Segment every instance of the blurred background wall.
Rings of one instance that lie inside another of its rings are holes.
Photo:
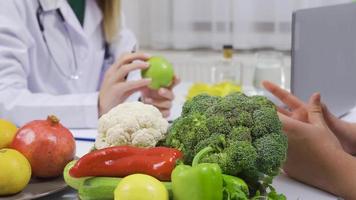
[[[140,50],[151,54],[164,56],[174,64],[177,75],[182,79],[182,83],[207,83],[214,84],[224,81],[226,77],[233,75],[233,82],[241,86],[246,93],[253,94],[260,92],[262,80],[269,80],[288,90],[290,86],[291,68],[291,58],[290,54],[291,40],[292,12],[298,9],[325,6],[350,2],[353,0],[122,0],[127,25],[135,34],[139,42]],[[232,45],[235,50],[233,58],[229,62],[230,67],[226,67],[226,63],[223,57],[222,48],[225,44]]]
[[[141,47],[152,49],[194,49],[198,48],[221,49],[223,44],[233,44],[235,49],[273,48],[279,50],[289,50],[291,41],[291,20],[292,12],[297,9],[329,5],[350,2],[352,0],[123,0],[123,9],[126,15],[126,20],[129,27],[134,31],[140,42]]]

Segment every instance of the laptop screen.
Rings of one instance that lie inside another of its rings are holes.
[[[346,113],[356,105],[356,3],[301,10],[294,13],[293,18],[292,61],[292,66],[291,89],[293,94],[305,101],[315,92],[320,92],[323,101],[335,115],[340,116]]]

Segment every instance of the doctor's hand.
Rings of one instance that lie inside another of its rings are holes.
[[[99,117],[108,112],[112,108],[123,102],[131,95],[136,92],[140,91],[145,88],[151,83],[151,79],[144,79],[132,81],[126,81],[126,78],[129,73],[135,70],[139,70],[144,69],[149,67],[149,64],[145,62],[132,62],[138,60],[145,61],[149,59],[148,55],[141,53],[131,53],[123,56],[106,71],[99,94],[99,100],[98,104],[99,112]]]
[[[308,120],[308,122],[299,121],[283,114],[278,113],[283,125],[283,130],[288,138],[288,152],[287,159],[283,167],[287,175],[298,180],[325,190],[348,199],[355,199],[356,195],[354,188],[356,185],[355,173],[349,173],[349,171],[355,171],[356,161],[353,157],[344,151],[339,141],[329,128],[324,120],[322,107],[319,94],[314,94],[311,98],[305,109]]]
[[[310,121],[308,115],[308,105],[287,91],[272,83],[268,81],[264,81],[263,84],[264,87],[275,96],[281,100],[287,107],[288,105],[289,110],[279,107],[278,110],[281,113],[293,119],[308,123]],[[343,147],[345,151],[351,154],[356,154],[356,124],[349,123],[345,121],[339,119],[329,112],[326,105],[322,104],[322,113],[324,117],[326,123],[331,130],[336,136],[339,140]]]
[[[161,88],[158,90],[153,90],[147,87],[145,87],[142,91],[141,89],[142,97],[142,101],[147,104],[150,104],[154,106],[159,109],[164,117],[168,117],[170,114],[170,110],[172,106],[172,101],[174,100],[174,96],[173,89],[176,85],[178,85],[180,81],[178,77],[174,76],[174,78],[173,82],[171,86],[167,88]]]

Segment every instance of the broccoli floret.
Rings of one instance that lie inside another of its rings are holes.
[[[241,112],[241,111],[245,111],[249,113],[251,113],[258,108],[258,105],[251,99],[252,98],[247,96],[242,93],[236,92],[237,93],[233,93],[227,96],[225,99],[226,100],[232,103],[237,110]]]
[[[274,105],[272,101],[270,101],[267,97],[263,96],[255,95],[257,96],[252,96],[250,97],[250,101],[251,101],[256,105],[256,109],[265,108],[271,108],[275,110],[276,110],[276,106]]]
[[[280,132],[282,128],[282,125],[275,109],[267,107],[264,107],[260,109],[253,112],[253,118],[254,124],[252,130],[252,136],[255,138],[259,138],[265,135],[272,133]]]
[[[196,96],[189,100],[183,105],[182,112],[182,116],[185,116],[191,113],[193,113],[195,112],[203,114],[209,108],[218,103],[221,99],[221,97],[211,96],[207,94],[202,94],[197,96]]]
[[[258,170],[265,174],[269,175],[273,175],[273,171],[274,172],[279,169],[283,162],[285,161],[287,149],[287,140],[286,136],[281,133],[271,133],[273,134],[266,135],[260,138],[256,139],[253,143],[258,155],[257,162]]]
[[[224,151],[228,156],[230,162],[228,162],[228,167],[225,172],[227,174],[233,175],[237,175],[239,173],[243,170],[251,168],[251,166],[254,166],[256,161],[257,155],[255,148],[252,146],[250,142],[242,141],[236,141],[234,142],[229,144],[229,145]]]
[[[210,136],[210,133],[207,127],[206,122],[206,116],[198,113],[192,113],[191,115],[183,116],[185,117],[180,117],[176,120],[174,122],[170,128],[169,133],[166,139],[166,145],[176,148],[182,151],[184,155],[187,162],[191,162],[194,156],[194,149],[196,144],[206,138]]]
[[[251,113],[247,112],[248,111],[243,111],[235,110],[236,112],[235,117],[236,115],[236,123],[232,124],[232,126],[244,126],[249,127],[253,126],[253,122]]]
[[[269,99],[264,96],[257,96],[259,95],[249,97],[241,93],[237,92],[235,93],[233,93],[227,96],[226,97],[225,99],[233,103],[238,109],[238,110],[242,111],[242,110],[252,113],[256,110],[263,108],[269,108],[276,109],[275,105]]]
[[[225,153],[212,153],[207,156],[206,156],[201,159],[201,163],[215,163],[219,164],[220,167],[223,173],[225,173],[225,171],[227,171],[228,166],[229,168],[228,162],[230,162],[227,156],[229,156]]]
[[[210,154],[203,158],[202,157],[202,162],[213,163],[218,163],[221,168],[223,173],[236,176],[244,169],[248,169],[254,166],[257,158],[257,154],[255,149],[250,142],[242,141],[236,141],[231,143],[224,149],[220,152]]]
[[[214,104],[206,109],[205,112],[208,116],[212,116],[214,114],[224,114],[226,112],[231,112],[236,106],[232,103],[234,102],[229,101],[225,98],[222,98],[220,101]],[[225,115],[223,116],[228,117],[229,116]],[[225,118],[227,119],[229,118]]]
[[[236,141],[245,141],[252,142],[251,132],[249,128],[248,127],[240,126],[238,127],[234,127],[231,132],[231,133],[228,138],[229,140]]]
[[[239,108],[234,102],[227,99],[223,99],[218,103],[206,110],[206,115],[208,116],[212,116],[217,115],[224,116],[225,118],[229,123],[231,127],[238,126],[242,126],[251,127],[253,124],[252,117],[251,113]]]
[[[218,115],[214,116],[207,117],[207,126],[211,134],[222,134],[229,135],[231,131],[231,127],[229,123],[226,119],[225,117]]]
[[[221,134],[214,134],[209,137],[197,143],[197,144],[195,147],[195,154],[196,154],[201,150],[209,146],[213,148],[215,149],[213,150],[221,151],[225,148],[226,144],[226,142],[225,135]]]
[[[239,92],[236,92],[232,93],[226,96],[225,99],[232,102],[237,105],[241,103],[242,102],[244,102],[250,98],[250,97],[247,96],[243,93]]]

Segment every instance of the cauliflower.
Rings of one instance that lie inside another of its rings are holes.
[[[157,143],[159,141],[165,138],[169,124],[168,122],[162,115],[158,109],[151,105],[144,104],[140,102],[130,102],[121,104],[111,110],[106,114],[102,116],[99,120],[98,134],[95,143],[95,148],[100,149],[113,146],[125,145],[129,145],[141,147],[154,147]]]

